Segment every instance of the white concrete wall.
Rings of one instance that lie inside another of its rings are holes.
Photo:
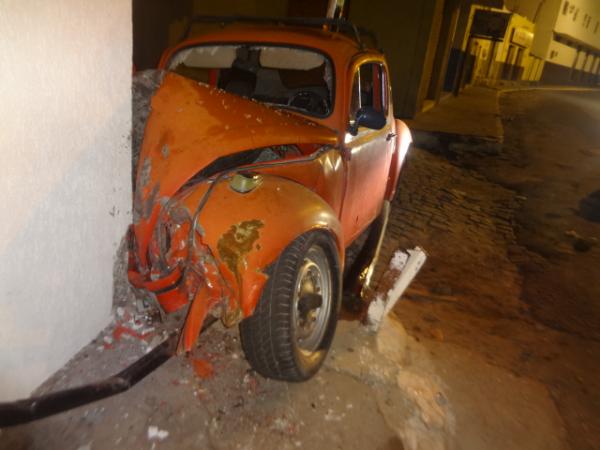
[[[2,201],[2,224],[0,228],[0,401],[26,396],[46,378],[59,368],[108,323],[111,309],[113,259],[130,217],[130,102],[132,35],[130,0],[0,0],[0,190]]]

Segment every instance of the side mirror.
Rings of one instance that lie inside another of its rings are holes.
[[[350,133],[355,136],[358,132],[358,128],[361,126],[371,129],[378,130],[382,129],[386,124],[386,119],[385,115],[381,112],[376,110],[372,107],[366,106],[359,109],[356,115],[354,122],[350,127]]]

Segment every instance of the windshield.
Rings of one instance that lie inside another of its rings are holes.
[[[218,87],[228,92],[262,102],[299,111],[313,116],[324,117],[330,115],[333,101],[333,72],[329,59],[317,51],[274,45],[206,45],[187,48],[176,53],[169,63],[168,69],[186,77]]]

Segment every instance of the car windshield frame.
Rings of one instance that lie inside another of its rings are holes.
[[[304,109],[285,104],[269,102],[251,97],[244,97],[258,102],[267,106],[290,111],[312,118],[325,119],[332,116],[335,110],[336,102],[336,89],[337,73],[333,58],[324,51],[318,48],[307,46],[277,42],[245,41],[214,41],[191,44],[177,49],[169,58],[164,67],[168,71],[178,74],[182,76],[187,76],[178,72],[171,66],[173,62],[181,52],[194,48],[203,47],[228,46],[231,47],[276,47],[293,49],[307,51],[316,53],[322,56],[331,69],[331,84],[329,88],[330,100],[329,111],[325,114],[320,114]],[[232,95],[238,95],[233,92]],[[192,77],[187,78],[194,79]]]

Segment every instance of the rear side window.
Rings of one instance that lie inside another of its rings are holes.
[[[361,65],[355,74],[353,83],[351,104],[350,107],[350,121],[354,120],[359,109],[362,107],[368,106],[387,115],[388,109],[388,91],[387,78],[384,66],[379,63],[366,63]]]

